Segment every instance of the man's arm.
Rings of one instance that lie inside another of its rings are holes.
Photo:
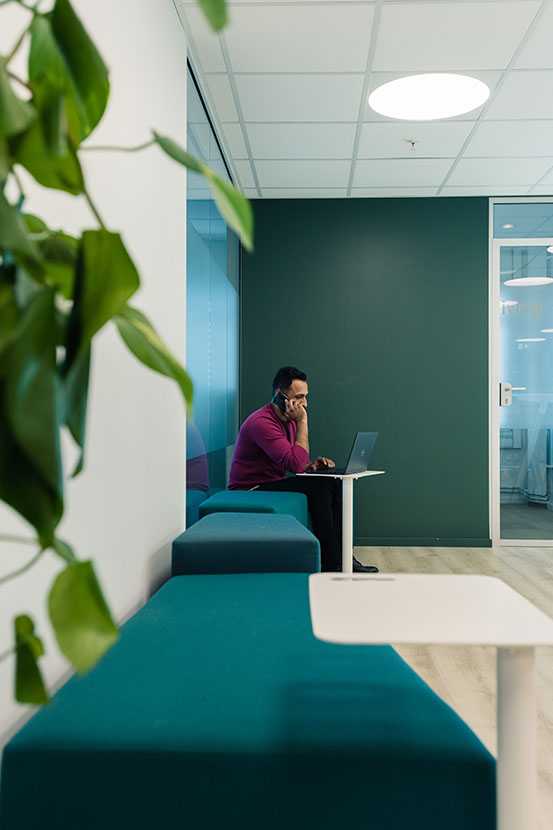
[[[274,463],[293,473],[303,472],[309,464],[308,437],[307,423],[301,433],[301,444],[298,439],[300,435],[299,423],[295,445],[291,445],[279,425],[267,419],[262,419],[252,426],[251,436],[255,442],[269,457]]]
[[[297,431],[296,436],[296,444],[305,449],[309,456],[308,423],[308,418],[307,411],[303,405],[299,404],[295,399],[290,400],[286,400],[287,415],[296,422]]]

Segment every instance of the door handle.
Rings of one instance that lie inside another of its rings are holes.
[[[499,387],[499,398],[500,406],[504,407],[512,405],[512,396],[513,388],[511,384],[507,382],[500,382]]]

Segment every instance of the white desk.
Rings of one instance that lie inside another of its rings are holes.
[[[485,645],[497,647],[497,721],[498,739],[497,782],[498,830],[534,830],[536,826],[537,764],[536,751],[536,715],[534,647],[553,644],[553,621],[498,578],[482,576],[392,574],[360,574],[346,575],[323,573],[309,576],[310,609],[314,634],[319,639],[338,644],[414,644]]]
[[[333,478],[342,480],[342,572],[347,573],[352,573],[353,567],[353,480],[370,476],[382,475],[386,471],[374,471],[370,470],[363,472],[343,475],[330,473],[303,473],[297,474],[312,477]]]

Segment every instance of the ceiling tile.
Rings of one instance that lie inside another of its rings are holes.
[[[460,151],[465,140],[474,126],[474,122],[445,122],[375,122],[363,124],[358,153],[359,158],[369,158],[404,157],[408,158],[435,157],[456,157]],[[410,141],[415,141],[415,148],[411,146]]]
[[[385,159],[383,160],[359,160],[356,165],[353,184],[354,188],[365,187],[408,187],[417,186],[429,187],[433,185],[440,185],[452,163],[452,159]]]
[[[397,119],[392,119],[377,113],[368,106],[368,97],[373,90],[384,84],[396,79],[418,73],[408,72],[372,72],[370,79],[369,88],[364,116],[364,121],[381,121],[397,123]],[[482,81],[489,87],[492,95],[501,75],[501,71],[470,71],[467,74]],[[484,107],[483,106],[462,115],[447,119],[440,123],[449,123],[457,121],[473,121],[478,118]],[[430,122],[419,122],[422,123],[432,123]]]
[[[351,165],[351,161],[303,161],[289,160],[287,161],[256,161],[256,168],[261,188],[323,188],[346,187]]]
[[[457,186],[453,187],[447,186],[442,189],[440,195],[443,196],[498,196],[514,196],[525,195],[528,191],[528,187],[495,187],[489,186],[481,186],[463,187]]]
[[[434,71],[439,70],[501,69],[506,67],[540,4],[524,0],[520,2],[504,2],[500,4],[487,2],[396,3],[383,5],[378,41],[373,66],[375,70],[401,71],[406,70]]]
[[[502,186],[507,188],[535,184],[553,163],[553,158],[545,159],[515,159],[489,158],[485,159],[463,158],[458,164],[447,184],[451,185],[480,186]]]
[[[553,68],[553,50],[551,47],[551,33],[553,29],[553,6],[549,2],[545,8],[535,29],[529,37],[515,63],[515,68]]]
[[[237,160],[234,164],[240,180],[241,186],[244,188],[255,188],[255,183],[251,167],[250,162],[245,160]]]
[[[509,73],[501,87],[492,101],[484,117],[485,120],[492,119],[498,119],[553,118],[553,71],[513,71]]]
[[[224,35],[233,71],[238,72],[338,72],[342,71],[363,72],[366,67],[373,15],[373,7],[369,5],[336,5],[326,4],[315,7],[296,5],[290,5],[285,8],[272,5],[238,6],[232,9],[230,24]]]
[[[351,158],[356,128],[356,124],[305,124],[299,123],[291,124],[246,123],[253,159],[343,158]]]
[[[227,149],[231,156],[235,159],[248,159],[248,154],[242,131],[241,125],[236,123],[227,123],[222,125],[224,142]]]
[[[277,122],[282,121],[316,121],[321,122],[344,121],[352,122],[357,120],[364,75],[323,75],[235,75],[242,109],[245,121]]]
[[[394,198],[417,197],[434,197],[437,191],[437,187],[405,188],[394,188],[379,187],[375,188],[353,188],[351,193],[352,197],[369,198]]]
[[[227,75],[206,75],[205,78],[209,92],[211,96],[215,110],[220,121],[235,122],[239,120],[230,84]]]
[[[278,199],[279,198],[345,198],[347,194],[347,188],[311,189],[299,188],[295,189],[275,188],[263,188],[262,193],[264,198]]]
[[[553,154],[553,121],[502,121],[492,122],[482,121],[478,126],[463,157],[482,156],[546,156]]]
[[[226,69],[219,39],[208,26],[205,20],[205,16],[198,6],[189,6],[184,8],[184,14],[188,23],[192,36],[193,46],[204,73],[224,71]]]

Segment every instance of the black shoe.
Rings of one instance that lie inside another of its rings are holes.
[[[379,569],[375,566],[371,565],[365,565],[358,561],[354,555],[353,560],[353,572],[372,573],[378,573]]]

